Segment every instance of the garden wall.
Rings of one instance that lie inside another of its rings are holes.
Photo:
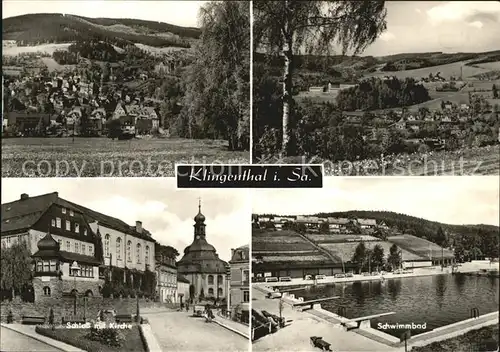
[[[12,301],[3,301],[0,305],[2,322],[6,321],[8,313],[11,309],[14,322],[20,322],[23,315],[42,316],[48,317],[51,307],[53,310],[56,323],[60,323],[63,317],[68,317],[73,315],[74,297],[48,298],[35,303],[27,302],[23,302],[17,297]],[[114,298],[88,297],[85,310],[84,297],[77,297],[77,308],[76,310],[77,316],[84,316],[88,319],[97,319],[99,310],[114,310],[118,314],[130,314],[135,315],[137,300],[134,298]],[[139,305],[140,309],[147,308],[152,308],[165,307],[165,304],[148,300],[144,298],[139,298]]]

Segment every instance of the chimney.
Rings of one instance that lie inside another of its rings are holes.
[[[136,221],[136,230],[138,233],[142,233],[142,222],[140,221]]]
[[[25,200],[29,198],[29,195],[25,193],[22,193],[20,197],[20,200]]]

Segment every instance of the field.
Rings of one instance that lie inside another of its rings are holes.
[[[317,251],[314,246],[300,237],[297,233],[290,231],[282,231],[278,232],[274,232],[254,233],[252,236],[252,249],[255,251],[269,251],[284,252],[288,251],[292,252],[297,251]]]
[[[339,258],[343,258],[344,261],[350,261],[354,254],[355,250],[359,243],[355,242],[351,242],[349,243],[322,243],[319,245],[327,250],[333,255]],[[423,259],[422,257],[414,254],[402,248],[402,256],[404,260],[414,260]],[[392,245],[392,243],[380,241],[375,244],[368,245],[372,250],[375,245],[378,245],[382,247],[386,256],[389,254],[389,250]]]
[[[3,47],[2,51],[2,55],[9,56],[15,56],[19,54],[25,53],[29,53],[44,52],[52,55],[54,51],[59,50],[67,50],[72,43],[57,43],[52,44],[46,44],[33,46],[11,47]]]
[[[152,54],[157,55],[162,55],[167,54],[178,51],[188,51],[189,49],[178,47],[170,46],[172,47],[155,47],[139,43],[135,43],[135,46]]]
[[[77,65],[61,65],[56,62],[53,58],[46,57],[42,57],[41,60],[45,65],[48,68],[49,72],[60,71],[68,70],[72,70],[77,67],[75,66]]]
[[[401,79],[409,77],[417,78],[428,77],[430,73],[434,75],[438,72],[440,72],[440,76],[447,79],[451,76],[460,77],[461,73],[461,67],[463,67],[463,77],[465,78],[493,70],[488,68],[485,68],[490,66],[478,67],[464,65],[469,61],[462,61],[449,64],[417,69],[401,71],[389,72],[380,71],[366,74],[365,77],[375,77],[394,76]],[[500,62],[496,63],[480,64],[482,65],[495,64],[500,67]],[[492,65],[493,68],[496,65]]]
[[[351,235],[329,234],[307,234],[306,237],[315,242],[319,244],[324,242],[331,243],[341,243],[351,241],[379,241],[381,240],[373,236],[361,235]]]
[[[176,139],[159,139],[119,141],[106,138],[75,138],[73,143],[72,138],[11,138],[2,140],[2,177],[116,177],[175,176],[175,163],[189,163],[193,164],[210,163],[236,164],[249,162],[249,152],[237,152],[227,151],[227,141]]]
[[[338,93],[315,92],[311,92],[307,91],[308,92],[299,92],[299,94],[294,98],[298,101],[301,101],[305,99],[310,99],[314,101],[316,103],[322,103],[326,102],[335,103]]]
[[[442,254],[449,256],[453,256],[453,252],[444,249],[443,254],[440,246],[435,244],[424,239],[420,238],[410,235],[401,235],[397,236],[392,236],[387,238],[388,241],[395,244],[404,249],[408,249],[425,257],[431,256],[434,257],[441,256]]]
[[[289,254],[285,256],[277,255],[278,254],[272,255],[262,255],[264,261],[267,262],[279,263],[280,262],[323,262],[328,261],[328,258],[324,255],[318,252],[318,254],[309,254],[301,255],[303,254],[297,255],[291,255]]]

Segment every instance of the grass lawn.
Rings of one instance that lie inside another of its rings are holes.
[[[471,331],[468,332],[463,335],[453,338],[438,342],[432,343],[426,346],[420,347],[413,347],[410,352],[473,352],[492,351],[498,348],[499,325],[494,325]],[[489,346],[494,345],[494,341],[496,341],[497,347],[493,346],[494,348]]]
[[[165,139],[137,139],[126,141],[111,140],[104,138],[75,138],[74,143],[71,138],[16,138],[2,139],[2,177],[125,177],[129,176],[142,177],[148,176],[155,177],[175,176],[175,163],[198,164],[206,163],[231,164],[244,164],[249,163],[249,151],[236,152],[227,150],[227,141],[178,139],[173,138]]]
[[[125,339],[120,347],[113,347],[99,343],[99,342],[90,340],[85,336],[89,333],[89,329],[73,329],[57,328],[53,330],[50,328],[45,328],[37,327],[36,329],[37,333],[74,346],[87,351],[88,352],[112,352],[116,351],[125,352],[146,352],[146,350],[138,326],[134,325],[131,329],[124,329],[120,330]]]

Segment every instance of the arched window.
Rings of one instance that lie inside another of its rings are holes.
[[[117,259],[121,259],[121,239],[119,236],[116,241],[116,253]]]
[[[218,289],[218,297],[222,297],[223,295],[223,290],[220,286]]]
[[[51,291],[50,287],[46,286],[44,288],[43,286],[43,291],[45,296],[49,296],[51,295]]]
[[[105,257],[109,257],[110,253],[109,251],[110,239],[110,235],[108,234],[105,235],[104,246],[104,253]]]
[[[213,285],[214,283],[214,279],[213,275],[208,275],[208,283],[209,285]]]
[[[145,249],[145,264],[148,265],[149,263],[149,246],[146,246]]]
[[[128,241],[127,244],[127,261],[131,262],[131,245],[132,245],[131,241]]]
[[[137,259],[136,261],[137,263],[141,263],[141,244],[138,243],[136,247],[137,247],[136,251],[136,255]]]
[[[209,288],[208,291],[208,295],[213,296],[214,295],[214,291],[213,288]]]
[[[223,277],[222,275],[218,275],[217,280],[219,286],[222,286],[223,284]]]

